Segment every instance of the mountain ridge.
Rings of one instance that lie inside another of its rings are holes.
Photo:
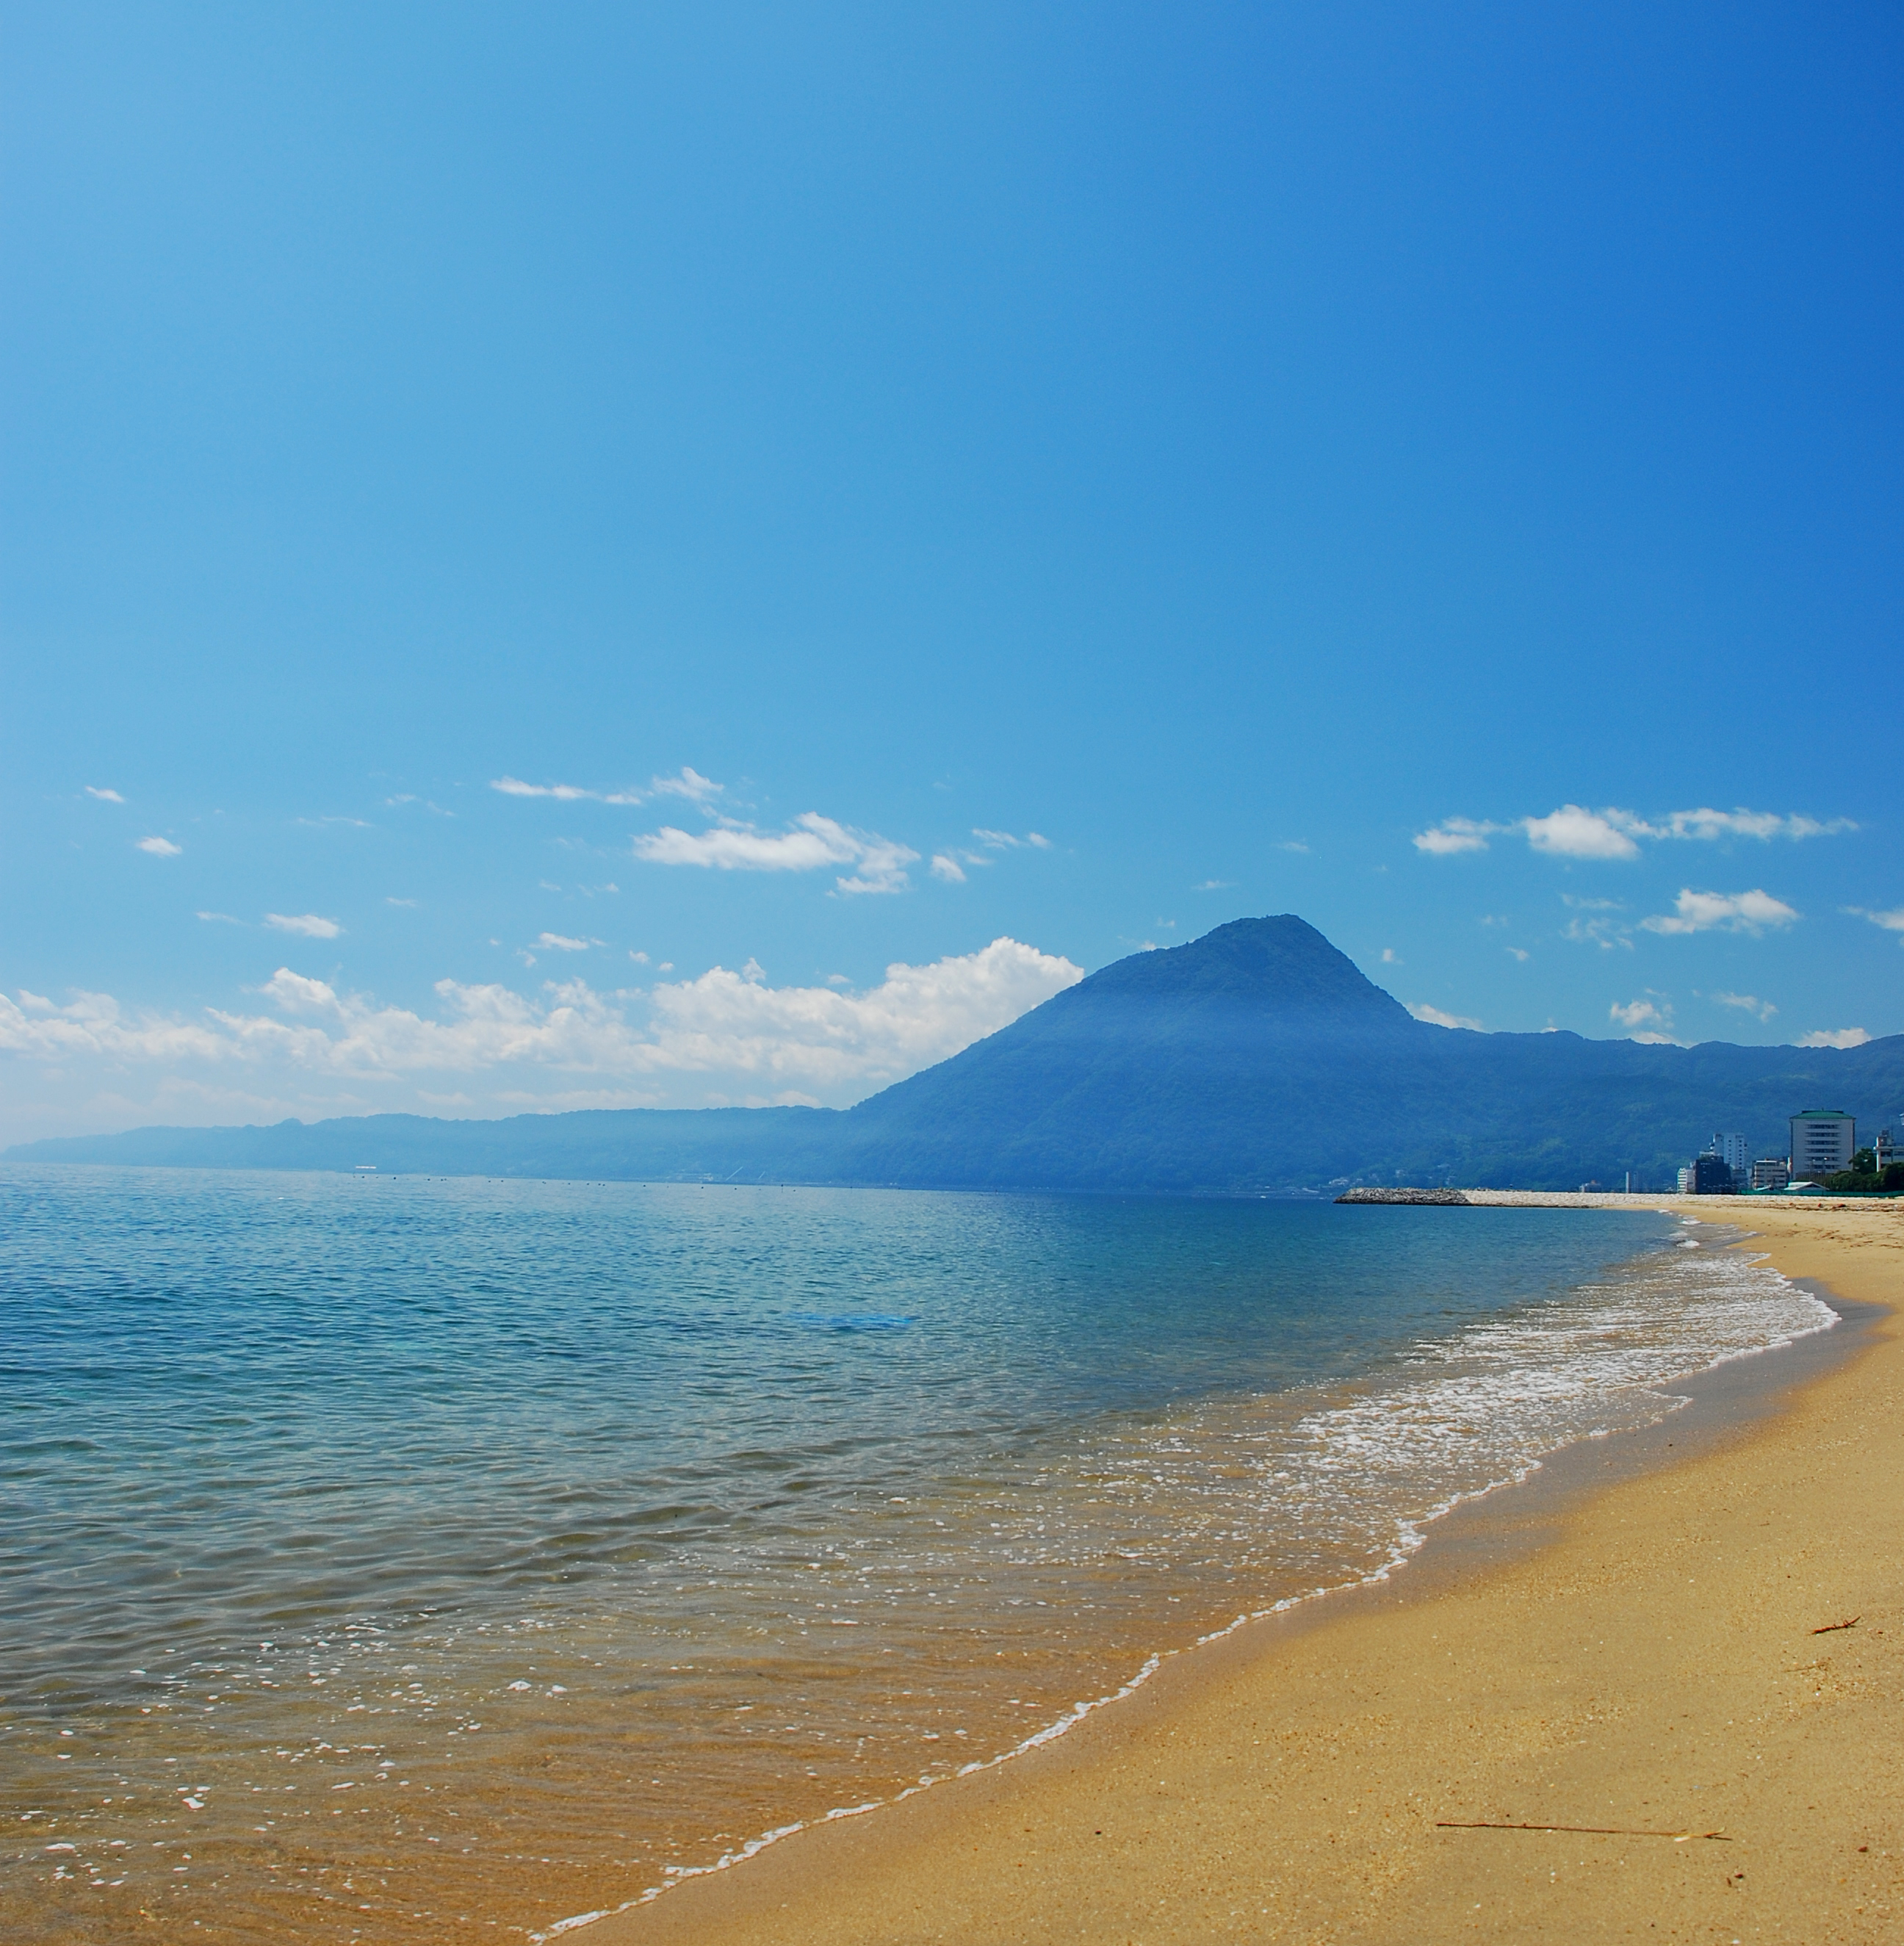
[[[1904,1102],[1904,1035],[1848,1049],[1657,1046],[1557,1033],[1488,1034],[1419,1022],[1305,920],[1285,914],[1233,922],[1183,945],[1112,962],[991,1036],[848,1109],[595,1110],[461,1122],[397,1114],[214,1129],[148,1129],[14,1145],[5,1160],[233,1167],[355,1169],[506,1175],[889,1184],[895,1186],[1180,1193],[1278,1193],[1362,1182],[1570,1188],[1589,1177],[1660,1183],[1720,1127],[1739,1129],[1762,1154],[1782,1153],[1785,1117],[1802,1107],[1831,1106],[1890,1118]]]

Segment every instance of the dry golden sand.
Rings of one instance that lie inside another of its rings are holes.
[[[868,1815],[815,1829],[582,1934],[591,1946],[819,1942],[1547,1940],[1904,1941],[1904,1341],[1889,1315],[1870,1327],[1865,1349],[1788,1395],[1776,1413],[1708,1440],[1696,1456],[1556,1505],[1552,1537],[1467,1574],[1412,1568],[1380,1592],[1315,1604],[1302,1626],[1265,1623],[1172,1662],[1153,1684],[1042,1751]],[[1752,1205],[1737,1211],[1779,1268],[1850,1299],[1892,1306],[1904,1287],[1904,1206]],[[1620,1827],[1644,1836],[1440,1828],[1438,1820]]]

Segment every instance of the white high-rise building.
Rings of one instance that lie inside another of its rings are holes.
[[[1850,1169],[1855,1150],[1855,1117],[1840,1111],[1809,1110],[1790,1118],[1790,1168],[1793,1181],[1813,1180]]]
[[[1711,1152],[1717,1154],[1731,1171],[1736,1182],[1743,1187],[1748,1178],[1751,1158],[1748,1140],[1742,1133],[1715,1134],[1712,1138]]]

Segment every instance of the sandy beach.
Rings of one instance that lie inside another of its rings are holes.
[[[1759,1202],[1733,1207],[1632,1199],[1749,1227],[1751,1249],[1866,1313],[1849,1357],[1788,1353],[1782,1390],[1742,1419],[1695,1407],[1646,1441],[1588,1442],[1536,1481],[1449,1520],[1420,1560],[1381,1588],[1324,1600],[1173,1660],[1153,1682],[1045,1749],[874,1812],[816,1827],[576,1935],[599,1943],[784,1941],[1569,1939],[1891,1941],[1904,1923],[1904,1349],[1892,1308],[1904,1287],[1904,1206]]]

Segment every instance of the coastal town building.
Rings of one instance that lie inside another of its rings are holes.
[[[1904,1158],[1893,1140],[1892,1130],[1887,1127],[1881,1129],[1874,1145],[1876,1169],[1880,1174],[1889,1166]]]
[[[1813,1180],[1850,1169],[1855,1150],[1855,1117],[1836,1110],[1807,1110],[1790,1118],[1789,1172],[1793,1180]]]
[[[1782,1190],[1791,1178],[1786,1161],[1779,1158],[1763,1158],[1754,1161],[1751,1166],[1750,1185],[1753,1190]]]
[[[1710,1145],[1710,1152],[1717,1154],[1731,1172],[1736,1185],[1743,1187],[1748,1177],[1752,1160],[1748,1141],[1745,1135],[1736,1133],[1715,1133]]]
[[[1728,1194],[1734,1193],[1737,1187],[1732,1173],[1719,1155],[1709,1152],[1696,1157],[1690,1170],[1680,1170],[1682,1193],[1696,1195]]]

